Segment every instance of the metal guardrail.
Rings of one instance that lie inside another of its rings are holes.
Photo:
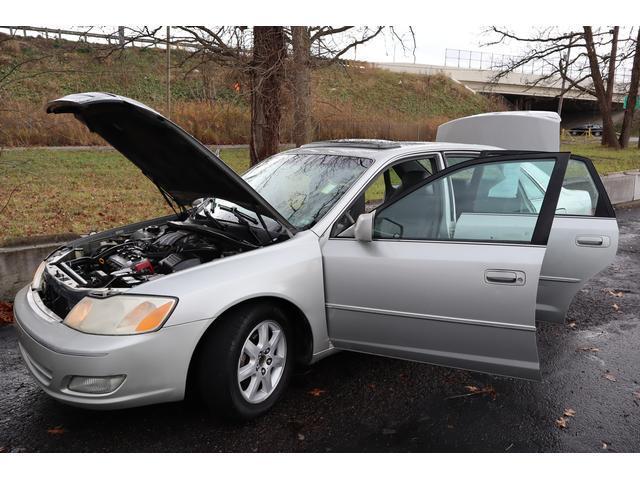
[[[49,39],[61,39],[76,41],[83,41],[88,43],[92,40],[110,45],[141,46],[148,46],[166,49],[166,42],[160,39],[145,37],[141,34],[136,34],[135,36],[127,35],[127,27],[117,27],[117,30],[111,33],[100,33],[92,30],[99,27],[81,27],[77,30],[31,26],[0,26],[0,32],[7,33],[11,36],[34,37],[40,36]],[[171,44],[172,49],[179,48],[187,49],[194,46],[183,42],[178,42],[172,41]]]
[[[122,44],[131,39],[124,36],[122,31],[116,32],[109,34],[92,32],[90,28],[86,30],[73,30],[57,28],[58,29],[44,27],[26,26],[0,26],[0,31],[8,32],[9,36],[19,36],[28,37],[29,32],[36,35],[41,34],[45,38],[55,38],[62,39],[65,37],[72,37],[77,40],[82,40],[88,43],[89,39],[97,39],[106,40],[109,44],[113,43]],[[139,42],[143,43],[147,42],[152,44],[153,40],[138,39]]]
[[[444,65],[446,66],[466,69],[489,70],[498,71],[502,70],[507,66],[520,59],[520,57],[513,55],[500,54],[492,52],[472,51],[468,50],[450,49],[445,49]],[[534,60],[517,68],[514,72],[541,76],[552,74],[557,68],[552,60]],[[618,69],[616,76],[616,83],[624,85],[630,83],[631,73],[631,69]],[[568,73],[573,74],[579,73],[579,70],[575,68],[570,68]]]

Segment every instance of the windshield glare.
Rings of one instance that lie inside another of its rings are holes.
[[[374,161],[370,159],[346,156],[311,154],[292,154],[282,153],[265,160],[243,175],[243,179],[250,185],[286,219],[295,227],[299,229],[309,228],[319,220]]]

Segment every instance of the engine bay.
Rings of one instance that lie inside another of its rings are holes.
[[[145,226],[131,231],[123,230],[112,236],[99,236],[94,240],[90,237],[83,241],[61,248],[52,254],[46,261],[39,289],[43,304],[63,318],[79,300],[88,294],[128,289],[154,279],[200,265],[221,258],[231,256],[276,242],[283,238],[278,233],[253,225],[240,217],[240,222],[221,221],[195,210],[185,220],[174,220]],[[235,211],[233,217],[239,217]]]
[[[238,254],[240,250],[226,250],[212,238],[201,233],[164,226],[150,226],[126,235],[100,242],[94,252],[76,248],[65,257],[57,262],[61,269],[78,282],[80,286],[91,288],[121,288],[131,287],[146,281],[157,275],[165,275],[204,263],[220,257]]]

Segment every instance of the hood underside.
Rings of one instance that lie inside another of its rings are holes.
[[[72,113],[93,132],[99,135],[134,164],[166,194],[179,205],[188,206],[197,198],[212,197],[224,199],[274,219],[290,231],[295,230],[271,205],[208,148],[175,124],[144,104],[128,98],[107,93],[90,92],[69,95],[48,103],[46,109],[47,113]]]

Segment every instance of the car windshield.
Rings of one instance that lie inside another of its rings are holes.
[[[364,171],[372,164],[373,160],[365,158],[335,155],[307,154],[297,154],[281,153],[262,162],[243,175],[243,179],[250,185],[286,219],[295,227],[302,230],[312,227],[335,203]]]

